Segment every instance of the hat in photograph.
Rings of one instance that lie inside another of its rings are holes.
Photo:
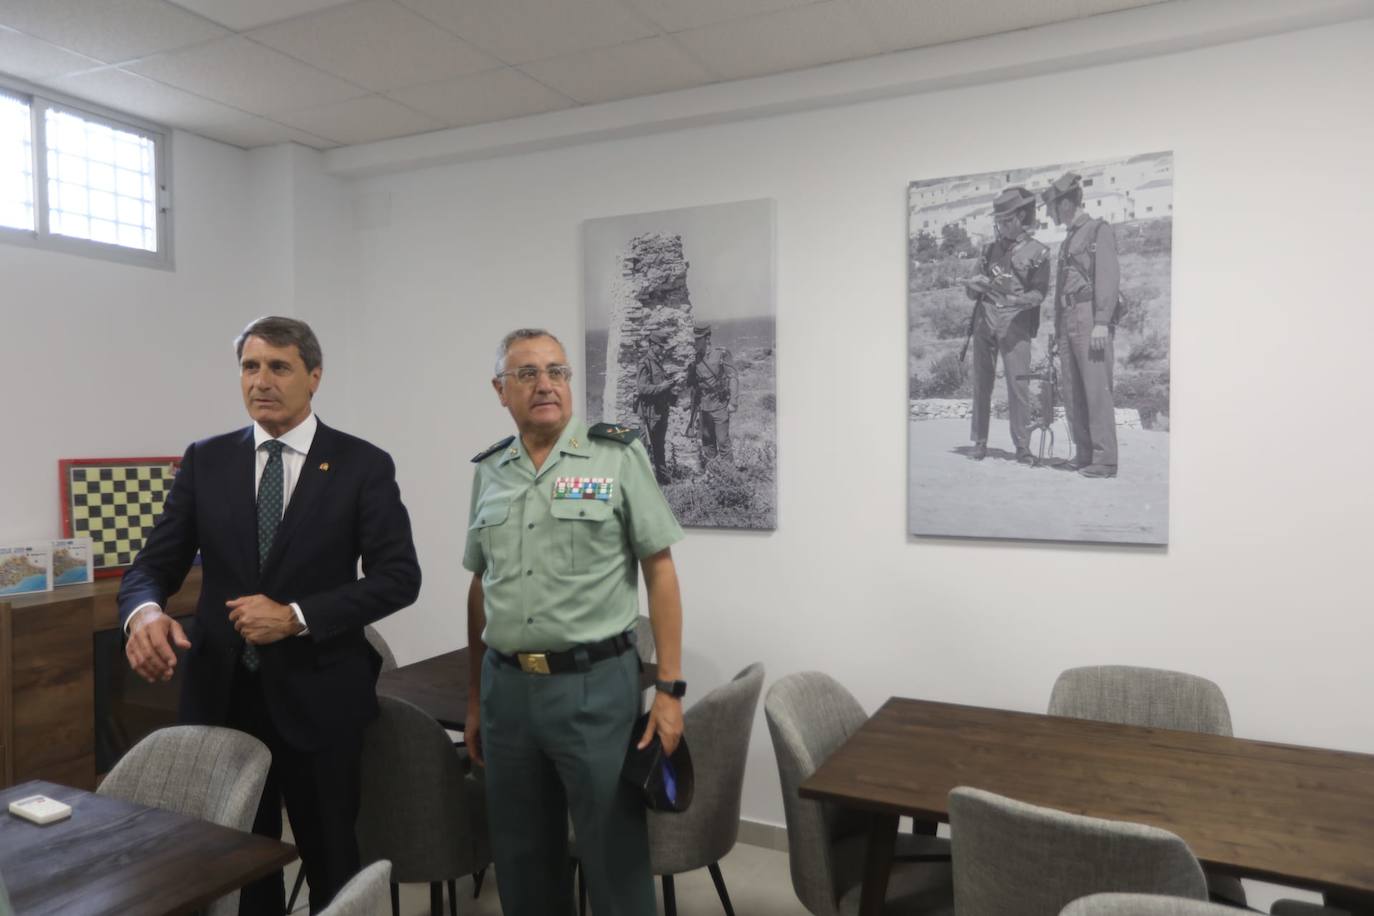
[[[694,323],[694,333],[697,338],[709,337],[711,333],[711,326],[708,322],[698,321]]]
[[[1012,214],[1028,205],[1034,205],[1036,201],[1035,196],[1025,188],[1020,186],[1007,187],[994,199],[993,208],[994,216],[999,216]]]
[[[664,345],[668,344],[671,340],[671,333],[667,328],[660,327],[649,330],[646,337],[655,344]]]
[[[1077,173],[1067,172],[1057,179],[1041,193],[1042,199],[1047,206],[1051,206],[1060,198],[1070,193],[1075,189],[1081,187],[1081,178]]]

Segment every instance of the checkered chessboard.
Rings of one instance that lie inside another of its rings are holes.
[[[124,463],[71,465],[66,468],[67,500],[71,537],[91,537],[94,571],[122,569],[130,565],[159,516],[176,472],[175,463],[168,462],[159,464],[128,464]]]

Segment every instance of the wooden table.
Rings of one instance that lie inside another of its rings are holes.
[[[452,651],[382,673],[378,678],[376,693],[405,700],[425,711],[446,728],[461,731],[466,720],[469,668],[469,651],[466,646]],[[651,686],[657,678],[657,666],[653,663],[643,663],[639,684],[643,690]]]
[[[1374,913],[1374,755],[1328,750],[893,697],[801,786],[800,795],[872,813],[861,913],[879,914],[886,889],[899,815],[947,821],[947,792],[960,785],[977,787],[1034,804],[1097,817],[1150,824],[1178,834],[1210,869],[1326,892],[1329,902],[1357,913]]]
[[[294,846],[159,809],[151,808],[35,779],[0,791],[0,870],[17,916],[119,914],[123,916],[162,916],[197,911],[218,898],[279,869],[298,857]],[[39,827],[8,813],[9,802],[37,794],[47,795],[73,806],[71,818]]]

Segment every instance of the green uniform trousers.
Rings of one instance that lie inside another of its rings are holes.
[[[639,660],[634,650],[586,666],[584,671],[549,675],[529,674],[496,658],[490,649],[485,655],[482,672],[481,737],[484,752],[490,838],[503,913],[507,916],[571,916],[575,906],[568,847],[568,814],[572,821],[591,906],[597,916],[655,916],[656,902],[649,856],[645,805],[619,776],[640,705]]]
[[[1076,462],[1114,467],[1119,464],[1113,393],[1114,329],[1108,334],[1102,354],[1093,354],[1090,347],[1093,324],[1093,302],[1087,301],[1062,307],[1059,319],[1060,376],[1067,421],[1074,444]]]

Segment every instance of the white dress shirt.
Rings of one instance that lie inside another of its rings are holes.
[[[319,424],[312,411],[306,418],[294,428],[277,438],[284,446],[281,453],[283,468],[283,515],[288,506]],[[259,424],[254,423],[255,464],[254,486],[256,495],[269,455],[263,444],[275,438]],[[135,617],[148,608],[162,609],[154,602],[146,602],[133,610],[126,622],[125,629],[126,636],[132,631],[131,625]],[[303,629],[297,635],[305,635],[309,632],[303,613],[298,603],[292,602],[290,606]]]

